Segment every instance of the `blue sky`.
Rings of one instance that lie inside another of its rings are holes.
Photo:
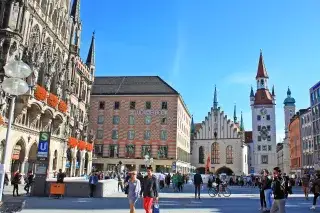
[[[81,54],[85,59],[87,53],[92,31],[96,30],[96,75],[159,75],[181,93],[196,122],[201,122],[207,114],[212,105],[214,85],[217,84],[219,104],[231,119],[233,112],[233,105],[237,104],[238,114],[243,111],[246,130],[251,128],[251,112],[249,102],[250,85],[255,86],[255,79],[260,49],[262,49],[266,66],[270,77],[269,86],[274,84],[277,97],[277,138],[282,137],[284,128],[283,113],[283,101],[286,96],[287,87],[290,86],[298,109],[308,107],[309,103],[308,89],[320,79],[320,0],[314,0],[303,1],[297,0],[277,0],[261,1],[243,0],[239,1],[233,0],[111,0],[82,0],[81,7],[81,16],[83,23]]]

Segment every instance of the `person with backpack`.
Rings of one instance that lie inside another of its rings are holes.
[[[313,204],[311,208],[309,209],[314,210],[316,209],[316,203],[318,196],[319,198],[320,188],[320,174],[318,174],[320,173],[316,174],[316,176],[315,180],[313,180],[311,189],[311,193],[312,191],[314,195],[313,202]]]
[[[264,193],[264,198],[266,202],[266,206],[265,211],[270,211],[272,204],[272,189],[271,184],[272,186],[272,181],[269,177],[269,173],[268,170],[264,169],[263,171],[262,184],[262,189]]]
[[[275,167],[273,173],[274,179],[273,177],[272,188],[274,196],[274,200],[272,206],[270,210],[270,213],[285,213],[286,195],[287,192],[286,191],[285,182],[281,176],[281,171],[279,167]]]

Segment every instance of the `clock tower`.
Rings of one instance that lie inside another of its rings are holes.
[[[274,88],[270,91],[268,85],[269,76],[265,67],[262,52],[261,50],[259,59],[257,72],[256,76],[256,80],[257,88],[255,93],[251,86],[250,98],[250,102],[252,113],[252,128],[253,150],[251,150],[251,160],[252,164],[250,170],[251,173],[260,173],[262,169],[266,169],[271,171],[277,166],[276,143],[276,121],[275,108],[276,102]]]

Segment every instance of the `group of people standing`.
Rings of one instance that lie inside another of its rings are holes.
[[[263,174],[261,178],[258,180],[258,184],[260,191],[260,202],[261,208],[259,209],[264,212],[277,213],[275,212],[281,213],[285,213],[285,207],[286,199],[288,198],[288,194],[291,194],[292,192],[289,180],[286,176],[282,176],[281,171],[278,166],[273,169],[273,175],[269,174],[269,170],[263,170]],[[273,203],[272,201],[272,194],[274,198],[274,199]]]

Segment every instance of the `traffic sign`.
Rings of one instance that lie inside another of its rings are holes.
[[[44,161],[48,159],[49,152],[50,140],[50,133],[48,132],[40,132],[38,148],[37,156],[39,161]]]

